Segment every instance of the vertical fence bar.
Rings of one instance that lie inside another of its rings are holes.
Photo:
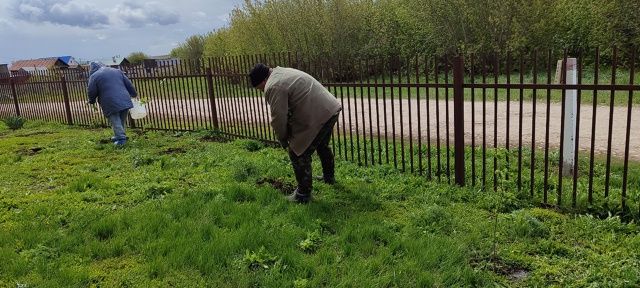
[[[440,114],[439,96],[439,92],[440,88],[438,87],[439,79],[439,75],[438,62],[437,56],[434,56],[434,73],[436,88],[435,92],[436,100],[436,147],[437,173],[438,181],[441,181],[441,173],[442,175],[441,162],[440,129]]]
[[[254,94],[255,92],[258,98],[258,102],[260,103],[260,112],[262,113],[263,131],[264,138],[267,139],[271,140],[272,139],[269,125],[270,121],[269,116],[269,110],[267,106],[266,101],[262,95],[262,92],[256,89],[254,89]],[[254,63],[258,63],[261,61],[260,60],[258,55],[254,55],[253,60],[254,58]]]
[[[256,101],[258,105],[258,112],[263,117],[260,117],[260,127],[263,140],[270,140],[269,135],[269,129],[268,125],[269,121],[267,112],[265,109],[267,108],[265,102],[261,96],[262,92],[261,94],[258,90],[254,88],[253,91]],[[252,64],[260,63],[259,56],[255,54],[251,56]]]
[[[462,54],[454,58],[454,69],[453,73],[454,89],[454,119],[455,163],[455,181],[457,185],[461,186],[465,185],[464,139],[464,89],[463,85],[464,79],[464,62]]]
[[[353,121],[353,116],[352,118],[353,113],[351,103],[352,98],[350,93],[351,89],[349,86],[346,86],[346,97],[348,109],[349,113],[348,112],[349,122],[349,144],[350,144],[349,148],[351,156],[351,160],[355,162],[355,156],[356,154],[354,150],[354,138],[353,134],[354,130]],[[347,79],[347,81],[351,81],[350,76],[351,75],[346,75]],[[358,165],[360,164],[360,160],[359,158],[358,160]],[[356,129],[356,135],[357,137],[358,132]],[[360,155],[357,152],[358,157],[358,159]],[[357,119],[357,112],[356,114],[356,121]],[[357,122],[356,124],[356,128],[357,130]]]
[[[66,78],[63,74],[60,79],[60,83],[62,88],[64,104],[65,111],[67,124],[69,125],[73,125],[73,119],[72,119],[70,103],[69,94],[67,86]]]
[[[226,84],[227,80],[227,68],[225,62],[225,57],[216,57],[214,62],[218,65],[217,72],[217,77],[218,81],[217,85],[220,92],[220,97],[221,107],[223,111],[225,127],[226,133],[232,134],[235,132],[234,121],[231,117],[232,113],[231,108],[229,97],[229,92]]]
[[[249,91],[247,86],[246,88],[246,78],[242,72],[245,71],[244,66],[246,62],[245,56],[241,55],[236,58],[237,66],[237,72],[236,78],[239,86],[239,91],[242,102],[242,111],[244,115],[246,115],[245,119],[248,128],[246,136],[258,139],[258,135],[256,134],[254,113],[249,96]]]
[[[228,69],[227,74],[225,78],[227,78],[226,84],[228,91],[228,97],[231,108],[233,114],[231,115],[234,124],[236,137],[242,135],[244,126],[241,113],[240,114],[237,96],[237,92],[234,86],[234,80],[235,68],[233,60],[233,56],[229,56],[225,58],[225,65]]]
[[[522,189],[522,149],[523,127],[523,100],[524,94],[522,88],[519,88],[519,106],[518,133],[518,176],[517,185],[519,193]],[[519,73],[520,77],[519,80],[519,84],[524,84],[524,63],[523,54],[520,54],[520,64]]]
[[[162,117],[157,117],[160,124],[160,129],[168,129],[168,124],[166,120],[167,111],[167,107],[165,99],[166,98],[165,89],[166,87],[167,67],[171,65],[171,64],[159,68],[159,74],[164,78],[154,85],[154,91],[158,96],[156,102],[157,109],[162,113]]]
[[[242,122],[242,128],[243,132],[239,135],[246,137],[250,137],[251,135],[250,131],[249,118],[246,112],[246,105],[245,98],[242,94],[242,88],[238,86],[240,85],[239,76],[240,67],[239,56],[236,55],[231,58],[233,68],[232,81],[235,101],[236,101],[237,112],[240,117],[240,121]]]
[[[415,71],[416,87],[417,85],[416,92],[416,104],[417,112],[418,146],[418,167],[419,175],[422,175],[423,171],[422,146],[421,120],[421,104],[420,106],[421,97],[420,93],[421,87],[418,85],[421,83],[419,73],[419,58],[416,54],[415,61]],[[428,98],[427,101],[428,103]]]
[[[193,85],[195,77],[200,74],[199,67],[194,67],[194,65],[197,65],[197,60],[188,60],[186,66],[188,77],[181,77],[181,84],[182,88],[181,99],[183,115],[182,116],[185,120],[185,126],[186,130],[193,130],[195,123],[194,118],[195,114],[193,108],[194,108],[193,93],[194,92]]]
[[[449,89],[448,84],[450,84],[449,79],[449,56],[445,57],[444,69],[445,83],[447,86],[445,89],[445,115],[446,121],[445,119],[446,139],[446,167],[447,183],[451,184],[451,155],[450,126],[450,110]]]
[[[604,197],[608,199],[610,187],[609,186],[610,182],[611,162],[611,156],[613,124],[613,117],[615,101],[615,90],[613,87],[610,92],[610,102],[609,119],[607,147],[607,158],[606,162],[605,183],[605,188]],[[611,85],[615,85],[616,81],[617,52],[617,48],[615,46],[613,49],[612,67]]]
[[[580,133],[580,129],[581,101],[581,95],[582,89],[577,89],[577,96],[576,127],[576,131],[574,151],[573,183],[572,196],[572,207],[576,208],[577,202],[577,189],[579,162],[579,145]],[[577,67],[578,77],[577,82],[580,86],[582,84],[583,62],[583,54],[581,50],[578,57]]]
[[[378,164],[381,165],[382,163],[382,145],[381,141],[380,116],[380,99],[378,81],[378,71],[374,75],[374,92],[376,112],[377,139],[378,157]],[[373,66],[379,68],[377,61],[374,60]],[[383,69],[379,69],[380,73],[383,74]],[[374,68],[374,72],[378,70]]]
[[[594,165],[594,160],[595,140],[597,103],[598,90],[595,87],[593,91],[592,108],[592,119],[591,140],[590,161],[589,174],[588,197],[588,203],[591,204],[593,203],[593,187]],[[594,73],[594,85],[598,85],[599,71],[599,65],[600,57],[599,48],[596,48],[595,54]]]
[[[546,121],[545,138],[544,175],[543,199],[543,203],[546,204],[548,195],[548,181],[549,163],[548,159],[549,153],[549,136],[550,114],[550,104],[551,90],[547,87],[546,110]],[[551,83],[551,68],[552,54],[551,50],[548,50],[547,65],[547,84],[550,85]]]
[[[493,168],[493,177],[494,191],[497,191],[497,174],[498,164],[497,160],[498,152],[498,90],[497,86],[493,89],[494,95],[493,93],[494,99],[494,145]],[[500,70],[499,65],[498,53],[494,53],[494,61],[493,65],[494,73],[494,84],[498,84],[498,75]]]
[[[343,86],[342,88],[341,84],[338,88],[337,86],[336,89],[340,89],[339,95],[340,95],[341,106],[343,107],[342,114],[342,135],[343,141],[344,155],[345,160],[349,160],[348,157],[349,154],[347,148],[347,140],[346,121],[347,115],[345,115],[345,112],[346,108],[344,104]],[[338,73],[338,77],[340,78],[340,82],[342,82],[342,69],[341,71],[342,66],[343,65],[339,64]],[[351,127],[349,127],[349,131],[352,131]],[[350,110],[348,113],[349,113],[350,116]]]
[[[174,79],[174,96],[175,112],[174,116],[178,126],[178,130],[185,130],[186,125],[185,118],[181,116],[184,114],[183,108],[184,109],[183,101],[181,92],[183,87],[182,80],[189,72],[185,71],[185,67],[189,60],[185,60],[180,62],[179,69],[181,76]]]
[[[567,60],[568,56],[565,48],[563,55],[562,63],[561,68],[560,82],[563,86],[561,93],[561,116],[560,145],[559,163],[558,171],[557,199],[557,204],[559,207],[562,203],[563,174],[564,158],[564,144],[565,122],[566,113],[565,109],[566,105],[566,82]]]
[[[370,147],[370,151],[371,165],[375,165],[374,137],[373,128],[373,118],[372,116],[373,112],[371,102],[371,92],[370,79],[371,75],[370,70],[370,65],[369,58],[367,58],[365,63],[366,67],[366,75],[365,73],[367,84],[367,95],[368,107],[369,125]],[[378,114],[376,114],[376,118],[380,118]],[[378,75],[373,75],[376,76]],[[376,105],[377,107],[377,102]],[[378,147],[379,149],[379,144]]]
[[[432,181],[432,170],[431,136],[430,101],[430,89],[427,85],[426,89],[425,104],[427,123],[427,151],[426,156],[428,160],[427,163],[427,179]],[[424,57],[424,62],[425,68],[424,72],[425,76],[425,83],[429,85],[429,58],[426,54]]]
[[[537,90],[535,87],[532,92],[532,124],[531,129],[532,133],[531,142],[530,175],[530,196],[533,197],[534,196],[535,182],[535,167],[536,135],[536,123],[537,101]],[[532,63],[533,61],[533,85],[537,84],[538,80],[538,75],[537,50],[534,49]]]
[[[207,88],[209,100],[210,109],[211,113],[210,118],[211,116],[212,123],[214,130],[218,131],[219,129],[218,117],[217,106],[216,100],[214,94],[213,80],[211,67],[207,67]]]
[[[337,139],[337,147],[334,140],[334,147],[333,147],[335,155],[339,155],[339,158],[342,158],[342,142],[340,130],[341,126],[340,120],[344,119],[344,106],[340,106],[343,108],[340,112],[340,116],[336,123],[336,127],[335,132]],[[330,69],[329,74],[330,82],[335,83],[337,83],[336,70],[334,69]],[[337,99],[341,97],[337,94],[337,89],[336,85],[331,86],[333,87],[328,87],[332,89],[332,93],[336,98]]]
[[[483,109],[482,118],[482,173],[482,186],[483,192],[486,188],[487,176],[486,162],[487,164],[486,157],[486,147],[487,149],[486,136],[487,129],[486,120],[487,110],[486,87],[483,86],[482,91],[482,101],[483,101],[482,105]],[[485,84],[487,83],[487,59],[485,58],[483,59],[482,76],[482,83]]]
[[[360,146],[360,141],[359,122],[358,118],[357,91],[355,85],[350,88],[348,86],[347,90],[348,100],[350,104],[353,100],[353,111],[351,111],[351,104],[349,108],[350,121],[351,123],[351,115],[353,114],[355,121],[355,129],[357,157],[357,161],[358,165],[362,165]],[[357,82],[355,78],[358,73],[354,73],[354,78],[352,82]],[[353,92],[353,97],[351,97],[349,92],[351,89]],[[352,63],[351,67],[356,67]],[[351,148],[353,152],[353,143]]]
[[[407,89],[407,101],[408,111],[409,133],[409,146],[410,166],[410,170],[412,174],[415,172],[414,167],[414,155],[413,150],[414,152],[413,141],[413,121],[412,117],[411,98],[412,94],[410,85]],[[411,81],[411,58],[407,57],[406,60],[406,77],[408,85]]]
[[[176,94],[175,92],[177,88],[177,78],[169,78],[169,81],[167,81],[172,87],[167,87],[168,91],[168,95],[171,105],[169,108],[171,113],[169,115],[173,130],[180,130],[180,124],[174,114],[178,112],[176,100]],[[178,62],[175,68],[178,75],[182,75],[183,73],[181,66],[182,60]]]
[[[381,80],[382,84],[383,109],[384,119],[384,127],[385,148],[386,164],[390,164],[389,151],[388,129],[387,108],[386,98],[385,75],[385,62],[383,58],[380,59],[381,63],[381,70],[382,76]]]
[[[201,129],[213,129],[212,123],[206,118],[207,112],[210,118],[213,114],[214,115],[212,110],[210,108],[210,104],[207,108],[208,94],[206,71],[211,69],[207,64],[206,58],[202,58],[200,61],[203,71],[201,76],[197,77],[197,82],[198,92],[199,96],[197,97],[198,101],[198,113],[200,121],[200,125]]]
[[[198,84],[197,79],[201,76],[203,72],[200,63],[200,58],[189,61],[190,70],[192,75],[188,78],[184,79],[185,86],[183,90],[186,96],[184,100],[186,112],[190,114],[186,116],[189,121],[190,125],[188,126],[191,131],[197,129],[198,125],[198,119],[197,115],[199,111],[198,102],[198,96],[199,98],[198,89],[196,84]]]
[[[629,155],[629,145],[630,139],[631,121],[633,101],[633,90],[629,90],[628,100],[627,107],[627,120],[626,129],[624,162],[621,197],[621,206],[624,214],[626,210],[627,184]],[[634,47],[631,54],[630,67],[630,74],[629,84],[632,85],[634,84],[635,70],[636,50]]]
[[[506,67],[505,66],[506,74],[506,82],[507,86],[506,93],[506,122],[505,133],[506,131],[505,147],[506,151],[505,156],[505,167],[506,171],[505,176],[505,180],[509,180],[509,174],[511,170],[510,159],[510,117],[511,109],[510,111],[511,93],[511,56],[510,52],[507,52]]]
[[[392,136],[393,152],[394,168],[398,168],[396,139],[397,137],[396,133],[395,116],[395,97],[394,89],[395,91],[394,82],[394,75],[392,59],[389,59],[389,80],[391,91],[390,95],[391,99],[391,110]]]
[[[195,69],[198,73],[189,81],[191,84],[191,93],[189,93],[191,97],[191,109],[189,110],[194,113],[190,116],[194,119],[192,129],[196,130],[205,128],[207,126],[203,127],[202,118],[202,114],[203,110],[201,106],[201,100],[203,100],[202,89],[202,85],[201,78],[206,77],[206,69],[203,64],[202,66],[203,60],[201,57],[194,61],[194,65],[198,65]]]
[[[263,133],[263,128],[260,110],[261,105],[259,103],[259,98],[256,96],[254,88],[247,84],[248,83],[248,77],[245,76],[244,82],[246,86],[247,98],[248,96],[252,107],[251,109],[254,117],[253,129],[255,129],[257,138],[261,140],[266,140],[266,139]],[[253,66],[252,60],[250,55],[246,55],[248,56],[244,56],[244,60],[247,67],[243,72],[248,72]]]
[[[403,111],[404,102],[403,97],[403,89],[402,85],[403,81],[402,63],[399,63],[398,72],[397,70],[398,76],[398,97],[400,129],[400,135],[401,155],[402,167],[401,171],[404,172],[406,171],[405,156],[405,143],[403,119],[404,118]],[[400,62],[399,58],[397,62]]]
[[[16,116],[20,117],[21,115],[18,101],[18,97],[16,89],[14,80],[10,77],[9,80],[10,83],[13,100],[14,105],[16,114]]]
[[[474,84],[475,86],[474,65],[474,58],[471,54],[469,61],[470,72],[471,94],[471,162],[472,160],[471,171],[472,175],[471,178],[472,182],[472,186],[476,186],[476,158],[475,123],[475,113],[476,109],[475,96],[475,89]]]
[[[243,66],[241,71],[242,77],[242,85],[244,85],[248,104],[251,108],[250,109],[252,117],[252,131],[254,131],[254,136],[258,139],[262,140],[260,119],[259,109],[259,105],[256,98],[254,94],[255,90],[249,83],[249,79],[247,75],[252,66],[251,60],[249,55],[243,56]]]
[[[365,166],[368,166],[368,153],[367,144],[366,125],[364,101],[364,86],[363,75],[364,73],[362,65],[362,60],[358,59],[359,80],[360,92],[360,106],[362,126],[362,134],[363,150],[363,154]]]

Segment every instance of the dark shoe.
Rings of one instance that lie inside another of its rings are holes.
[[[287,196],[286,197],[287,200],[291,202],[305,204],[313,200],[311,194],[302,194],[298,193],[298,189],[297,188],[294,192]]]
[[[336,184],[335,177],[332,177],[328,179],[325,179],[323,175],[318,176],[314,177],[315,179],[316,180],[325,182],[327,184],[332,185]]]

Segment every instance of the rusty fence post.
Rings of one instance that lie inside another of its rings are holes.
[[[454,134],[455,168],[455,181],[458,186],[465,186],[465,157],[464,153],[465,149],[464,144],[464,71],[464,63],[463,56],[460,54],[454,58],[454,68],[453,66],[454,80],[453,86],[454,92]]]
[[[213,89],[213,80],[211,67],[208,67],[207,70],[206,74],[207,80],[207,88],[209,100],[211,115],[214,130],[219,130],[217,107],[215,100]]]
[[[13,101],[15,106],[16,116],[21,116],[21,115],[18,102],[17,92],[15,86],[15,84],[11,76],[10,76],[9,80],[11,88],[12,95],[13,97]]]
[[[66,120],[68,125],[73,125],[73,121],[71,112],[69,95],[65,77],[63,74],[61,77],[61,82],[63,94],[65,111],[66,115]]]

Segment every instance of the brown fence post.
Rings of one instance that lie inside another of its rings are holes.
[[[464,85],[464,65],[463,56],[460,54],[454,58],[453,72],[454,80],[453,86],[454,90],[454,137],[455,161],[455,183],[460,186],[465,186],[465,179],[464,144]]]
[[[18,102],[17,92],[16,90],[14,80],[13,82],[11,75],[9,79],[10,82],[11,90],[13,98],[13,101],[15,106],[16,116],[21,116],[21,115]]]
[[[207,79],[207,85],[209,100],[211,114],[214,129],[217,130],[219,129],[217,106],[215,100],[213,89],[213,80],[211,67],[209,67],[208,66],[206,75]]]
[[[67,124],[69,125],[73,125],[73,121],[71,112],[69,95],[66,82],[66,79],[64,75],[62,75],[61,78],[62,91],[63,91],[64,104],[66,115]]]

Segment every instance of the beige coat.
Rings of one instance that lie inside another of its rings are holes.
[[[277,67],[273,68],[265,86],[265,98],[270,107],[271,115],[271,124],[279,141],[283,143],[287,142],[294,153],[299,156],[308,148],[324,124],[342,109],[338,100],[324,86],[311,76],[302,71],[291,68]]]

